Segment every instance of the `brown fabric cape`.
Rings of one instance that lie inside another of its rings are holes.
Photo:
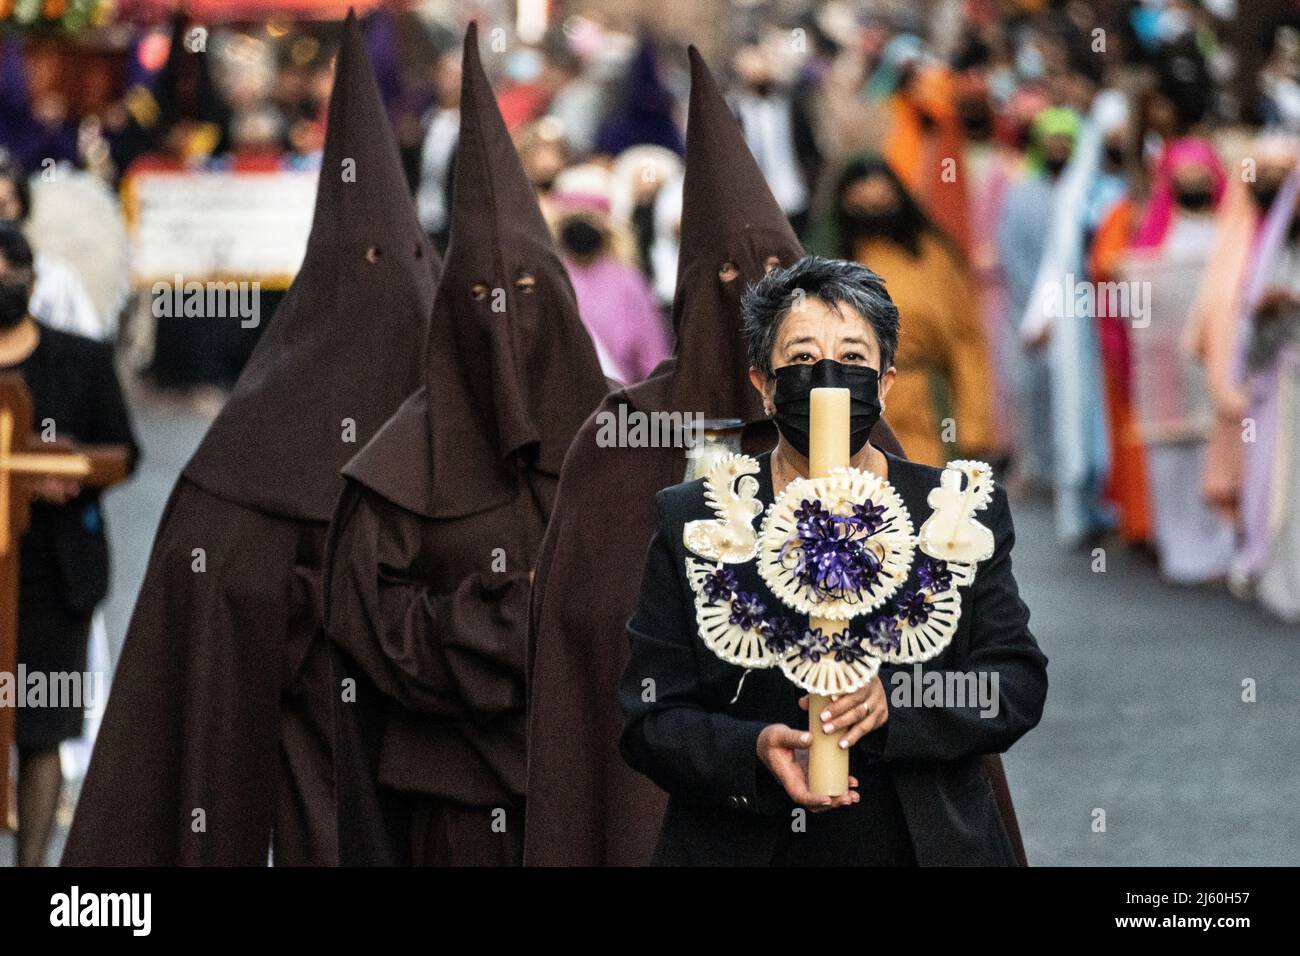
[[[418,222],[354,16],[344,27],[312,230],[303,266],[230,398],[177,483],[164,512],[63,859],[68,865],[266,864],[270,848],[277,864],[327,864],[336,859],[332,766],[332,682],[328,645],[320,633],[320,569],[328,519],[342,483],[338,470],[423,380],[423,352],[439,263]]]
[[[625,765],[617,747],[623,723],[614,695],[629,652],[625,626],[635,606],[654,521],[654,493],[685,478],[686,461],[682,449],[598,447],[596,439],[603,415],[634,412],[677,411],[744,420],[743,451],[754,455],[772,449],[777,437],[748,378],[749,363],[738,317],[741,294],[775,262],[788,266],[804,253],[768,189],[715,82],[697,51],[691,48],[692,77],[679,272],[673,314],[677,338],[676,352],[647,381],[611,393],[577,435],[561,474],[558,496],[537,568],[530,614],[528,799],[525,844],[525,865],[639,865],[649,862],[667,800],[665,793]],[[999,757],[991,754],[986,763],[1012,841],[1023,860],[1020,837]],[[873,445],[898,454],[903,451],[883,421],[871,434]],[[723,265],[735,265],[736,279],[723,281]]]
[[[607,391],[595,350],[579,318],[575,296],[496,104],[479,58],[476,27],[465,38],[460,119],[449,243],[430,328],[426,382],[343,471],[349,480],[331,528],[326,561],[326,628],[337,646],[338,671],[355,682],[355,698],[337,701],[340,861],[345,864],[508,865],[522,861],[525,717],[524,666],[530,583],[565,452],[579,426]]]

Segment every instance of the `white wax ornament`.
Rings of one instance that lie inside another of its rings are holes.
[[[991,556],[994,549],[994,539],[990,530],[974,519],[974,513],[987,507],[992,498],[993,486],[991,468],[983,462],[960,460],[949,462],[941,476],[941,484],[929,492],[927,502],[935,510],[922,526],[918,537],[920,548],[925,554],[938,559],[972,565]]]
[[[705,498],[717,517],[688,523],[682,533],[687,550],[698,557],[686,559],[700,636],[719,658],[747,669],[780,666],[791,681],[812,694],[849,693],[862,687],[875,675],[881,662],[900,664],[928,661],[948,647],[959,623],[962,605],[959,589],[973,584],[977,563],[993,554],[993,534],[973,516],[991,502],[993,487],[990,466],[979,461],[951,461],[927,499],[934,511],[915,535],[909,512],[892,484],[874,473],[844,467],[823,478],[797,479],[786,486],[764,515],[760,532],[754,533],[754,520],[764,510],[757,497],[758,460],[735,453],[718,460],[705,479]],[[880,563],[880,574],[859,593],[832,598],[815,592],[795,579],[792,559],[798,546],[796,510],[815,501],[826,511],[847,519],[858,505],[870,504],[879,511],[870,533],[864,527],[853,533]],[[766,608],[764,621],[745,627],[733,623],[732,595],[708,597],[704,581],[723,568],[756,560],[760,578],[796,619],[792,622],[807,642],[805,624],[854,652],[837,656],[832,644],[815,662],[796,645],[777,651],[767,646],[765,632],[783,609]],[[897,600],[917,560],[916,551],[933,560],[931,585],[910,593],[912,615],[886,607]],[[897,649],[870,642],[862,632],[888,625],[897,631]],[[851,638],[841,636],[850,619],[867,621]]]

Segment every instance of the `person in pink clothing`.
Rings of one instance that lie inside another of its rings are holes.
[[[672,351],[668,323],[655,301],[648,283],[641,271],[617,254],[621,244],[610,219],[608,193],[595,190],[562,190],[559,182],[550,202],[551,221],[559,243],[561,255],[574,288],[582,322],[594,340],[606,375],[625,385],[642,380]]]

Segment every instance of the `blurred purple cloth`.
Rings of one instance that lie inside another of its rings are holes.
[[[630,65],[623,84],[622,92],[614,108],[601,123],[596,135],[596,152],[616,156],[632,146],[648,144],[661,146],[681,156],[685,152],[681,132],[676,121],[674,96],[659,78],[655,45],[652,39],[645,37]]]
[[[26,66],[21,37],[16,35],[5,39],[0,47],[0,144],[27,173],[36,172],[48,158],[56,162],[76,160],[77,156],[76,127],[68,121],[48,125],[38,120],[32,111],[26,76]]]
[[[1246,360],[1256,310],[1268,289],[1282,249],[1286,243],[1300,189],[1300,170],[1295,170],[1288,177],[1261,226],[1252,269],[1247,277],[1244,300],[1251,322],[1242,324],[1235,345],[1234,370],[1237,381],[1245,382],[1249,399],[1248,416],[1255,424],[1254,440],[1244,444],[1241,500],[1242,560],[1245,570],[1254,577],[1262,572],[1270,557],[1274,535],[1272,526],[1274,458],[1281,436],[1279,414],[1280,373],[1283,356],[1282,350],[1263,368],[1248,371]]]
[[[578,301],[581,320],[605,357],[615,367],[605,371],[625,384],[642,380],[670,353],[671,345],[667,324],[655,303],[647,283],[640,272],[610,256],[602,256],[589,265],[581,265],[569,260],[564,261]]]

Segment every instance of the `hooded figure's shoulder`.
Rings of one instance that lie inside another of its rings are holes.
[[[408,397],[353,458],[342,468],[342,474],[352,482],[410,511],[421,513],[427,509],[427,491],[433,479],[428,428],[428,399],[426,387],[422,386]]]
[[[624,432],[637,415],[645,411],[636,396],[637,390],[647,383],[643,382],[632,386],[619,386],[608,392],[578,430],[566,454],[560,477],[562,487],[566,481],[588,482],[593,479],[631,480],[634,473],[656,468],[663,463],[658,461],[650,462],[649,457],[667,452],[676,454],[675,449],[649,448],[627,443],[624,439]]]

